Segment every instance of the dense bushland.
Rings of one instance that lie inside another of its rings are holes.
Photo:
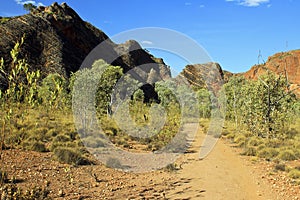
[[[227,109],[226,116],[227,120],[225,129],[223,131],[223,135],[230,139],[239,147],[243,148],[243,155],[252,156],[279,163],[275,166],[285,166],[285,162],[300,159],[300,120],[299,116],[300,112],[299,101],[290,89],[286,77],[269,72],[261,77],[257,80],[247,80],[242,77],[233,77],[225,84],[223,89],[226,91],[227,99]],[[291,177],[296,173],[297,169],[293,169],[289,167],[285,167],[285,171],[289,172]]]

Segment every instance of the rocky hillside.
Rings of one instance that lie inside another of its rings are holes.
[[[255,80],[261,75],[269,71],[275,72],[276,74],[286,76],[290,84],[290,89],[295,91],[295,92],[300,98],[300,50],[294,50],[292,51],[277,53],[274,55],[269,57],[266,63],[259,65],[254,66],[248,71],[244,73],[233,73],[223,70],[218,63],[209,63],[203,64],[187,65],[180,74],[186,78],[191,85],[198,87],[207,87],[207,83],[214,85],[221,82],[222,80],[225,84],[231,76],[243,76],[249,79]],[[214,86],[215,90],[217,88]]]
[[[121,66],[125,72],[137,66],[148,63],[160,64],[155,67],[155,73],[161,77],[166,78],[170,77],[170,70],[164,63],[162,59],[155,58],[150,54],[142,49],[138,43],[134,41],[129,41],[123,44],[116,44],[108,38],[106,34],[89,23],[82,20],[76,12],[65,3],[61,4],[54,3],[50,6],[46,7],[41,6],[31,11],[31,13],[21,16],[9,18],[1,21],[0,26],[0,57],[3,57],[7,64],[10,59],[9,52],[20,38],[25,34],[25,42],[20,56],[26,58],[31,67],[35,69],[40,69],[44,75],[55,72],[67,77],[73,72],[77,71],[88,54],[101,42],[106,41],[102,51],[95,55],[95,59],[101,58],[115,65]],[[2,88],[4,84],[3,79],[0,73],[0,81],[2,79]],[[150,67],[147,72],[150,73]]]
[[[291,85],[291,89],[296,89],[296,94],[300,97],[300,89],[297,89],[300,85],[300,50],[292,50],[294,51],[283,52],[274,54],[274,55],[269,57],[266,63],[260,65],[256,65],[252,67],[248,72],[242,73],[246,78],[251,79],[256,79],[261,75],[265,73],[269,70],[275,72],[276,74],[286,76],[288,80]]]

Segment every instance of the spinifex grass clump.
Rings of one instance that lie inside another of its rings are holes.
[[[14,184],[8,184],[1,187],[0,188],[0,193],[2,198],[4,199],[11,200],[16,199],[20,200],[39,199],[48,200],[53,199],[49,197],[50,191],[44,188],[38,187],[34,187],[31,189],[23,190],[18,187]]]
[[[84,156],[83,156],[82,152],[81,152],[77,149],[70,148],[66,147],[56,147],[58,148],[54,149],[54,154],[58,161],[69,164],[76,165],[86,165],[91,164],[91,160],[90,162],[89,159]]]
[[[292,169],[288,174],[288,176],[294,179],[300,179],[300,170],[298,169]]]

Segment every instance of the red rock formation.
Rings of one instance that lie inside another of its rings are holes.
[[[256,79],[261,75],[265,73],[269,70],[276,73],[276,74],[286,76],[288,80],[291,85],[291,90],[296,89],[295,93],[296,91],[297,96],[300,96],[300,88],[298,88],[300,85],[300,50],[292,50],[294,51],[283,52],[274,54],[274,55],[269,57],[266,63],[260,65],[256,65],[254,66],[248,71],[242,74],[243,75],[247,78],[250,79]]]
[[[122,44],[116,44],[108,38],[106,34],[89,23],[82,20],[76,12],[65,3],[59,4],[54,2],[51,6],[45,7],[41,6],[33,10],[28,14],[10,18],[1,21],[0,26],[0,58],[4,57],[5,63],[5,70],[9,70],[10,56],[10,51],[16,42],[20,40],[23,35],[25,35],[25,41],[20,53],[20,57],[26,59],[31,69],[40,69],[43,77],[50,73],[55,72],[67,77],[73,72],[77,71],[88,54],[99,44],[106,40],[105,44],[90,61],[91,62],[97,59],[103,59],[107,62],[117,66],[121,66],[125,72],[138,66],[150,63],[154,66],[159,76],[164,79],[170,78],[171,75],[169,67],[165,65],[162,59],[156,58],[141,48],[137,42],[132,40]],[[5,78],[0,74],[0,89],[7,87]],[[146,72],[146,81],[151,67]],[[93,63],[86,63],[89,67]]]

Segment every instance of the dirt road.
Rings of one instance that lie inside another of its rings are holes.
[[[232,148],[224,144],[224,141],[219,140],[211,153],[204,160],[199,160],[199,150],[205,135],[202,133],[198,133],[191,147],[191,153],[185,155],[177,162],[181,164],[182,169],[178,171],[178,175],[181,181],[178,182],[174,189],[167,192],[166,196],[170,199],[196,199],[219,200],[273,200],[277,199],[275,195],[271,193],[270,187],[261,181],[258,175],[241,159],[237,153],[233,152]]]
[[[5,150],[3,153],[3,158],[2,162],[3,170],[7,172],[9,179],[14,179],[19,180],[15,185],[25,190],[38,186],[45,188],[49,191],[49,196],[55,199],[109,199],[113,200],[118,199],[126,199],[135,200],[140,199],[151,200],[149,199],[185,200],[189,199],[194,200],[253,200],[300,200],[299,189],[289,184],[288,180],[279,174],[274,176],[267,175],[273,167],[268,169],[261,163],[250,164],[249,158],[240,156],[237,149],[230,147],[224,140],[220,139],[211,153],[204,160],[199,160],[199,150],[205,135],[199,131],[188,153],[184,154],[176,162],[182,169],[169,172],[166,170],[160,170],[143,173],[129,173],[106,167],[105,165],[101,164],[90,166],[72,166],[55,161],[51,152],[43,153],[19,150]],[[186,129],[193,130],[193,126],[188,126],[183,129]],[[281,187],[277,187],[281,179]]]

